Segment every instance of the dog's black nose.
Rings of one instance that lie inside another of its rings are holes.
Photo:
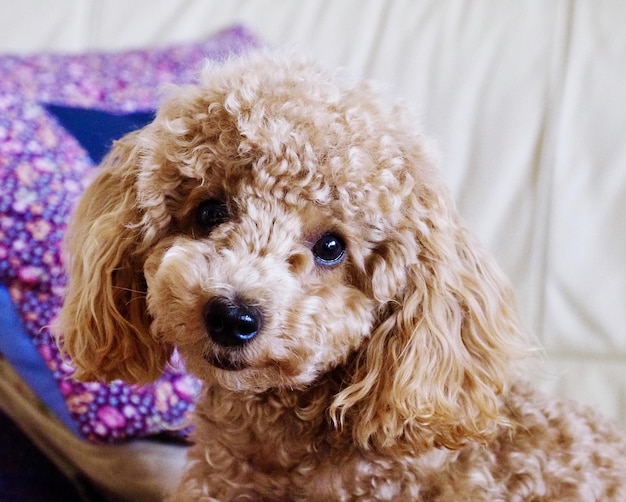
[[[261,312],[257,308],[245,305],[241,303],[231,301],[225,298],[216,298],[208,302],[205,308],[205,324],[209,335],[214,342],[224,347],[232,347],[241,346],[249,342],[256,337],[261,326],[262,318]]]

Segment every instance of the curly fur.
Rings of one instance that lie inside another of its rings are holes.
[[[626,443],[616,428],[588,409],[546,398],[516,377],[515,364],[527,354],[527,345],[508,282],[462,223],[421,138],[411,129],[400,108],[387,106],[369,83],[350,83],[329,75],[308,61],[261,54],[206,68],[198,85],[177,89],[164,103],[153,123],[118,142],[80,203],[68,233],[70,283],[58,326],[63,348],[73,359],[79,378],[148,382],[159,375],[176,347],[190,371],[206,382],[196,410],[196,428],[188,472],[174,500],[521,500],[626,500]],[[233,348],[215,342],[205,321],[205,305],[215,297],[246,302],[263,314],[263,324],[252,342]],[[339,263],[319,263],[311,249],[327,231],[340,236],[346,245],[345,257]],[[197,223],[197,209],[206,199],[223,202],[225,217],[208,230]]]

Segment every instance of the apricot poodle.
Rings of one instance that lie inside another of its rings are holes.
[[[57,329],[81,379],[122,379],[140,384],[157,378],[176,349],[189,370],[205,383],[197,408],[188,470],[173,500],[451,501],[626,501],[626,441],[618,429],[589,409],[543,396],[518,377],[517,362],[527,357],[528,347],[508,282],[464,226],[422,139],[398,106],[387,105],[372,86],[331,75],[307,60],[262,53],[207,66],[198,84],[170,91],[153,123],[117,142],[79,205],[68,231],[69,286]]]

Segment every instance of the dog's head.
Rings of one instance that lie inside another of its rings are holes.
[[[180,89],[164,103],[153,123],[118,142],[80,203],[68,232],[70,281],[59,324],[63,346],[75,363],[79,379],[120,378],[139,383],[158,377],[175,346],[194,375],[233,390],[262,391],[274,388],[303,389],[336,367],[348,368],[345,385],[335,397],[330,412],[337,422],[351,421],[357,441],[382,445],[400,435],[449,446],[491,433],[508,365],[517,352],[518,322],[506,282],[461,224],[452,203],[418,136],[396,108],[385,106],[368,84],[351,85],[333,79],[311,63],[258,55],[207,68],[199,85]]]

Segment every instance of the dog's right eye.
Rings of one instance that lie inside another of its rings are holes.
[[[325,266],[333,266],[338,264],[345,258],[345,244],[342,238],[335,234],[331,233],[326,233],[312,246],[312,251],[317,262]]]
[[[227,220],[229,215],[226,205],[222,201],[210,199],[212,200],[207,200],[200,203],[196,210],[196,221],[197,225],[204,229],[209,230],[214,228]]]

